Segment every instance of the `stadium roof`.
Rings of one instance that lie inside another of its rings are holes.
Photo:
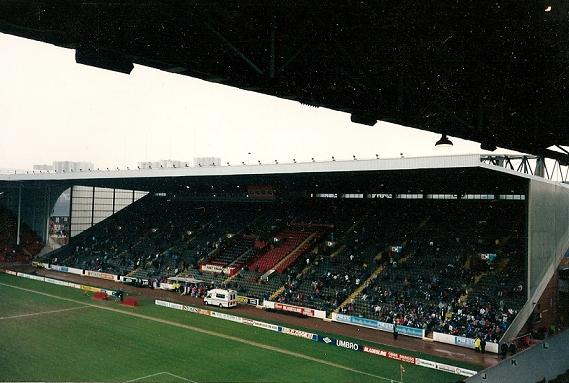
[[[79,172],[63,173],[40,173],[0,175],[0,188],[15,187],[20,184],[26,187],[37,187],[71,185],[79,185],[131,189],[155,192],[163,192],[180,190],[232,192],[238,191],[237,186],[271,184],[275,189],[287,191],[302,190],[325,193],[333,192],[408,193],[470,193],[525,194],[528,179],[535,179],[544,182],[552,182],[542,178],[482,162],[483,155],[466,155],[339,161],[207,167],[197,167]]]
[[[165,0],[95,0],[89,1],[63,0],[0,0],[0,31],[76,50],[76,62],[128,73],[135,63],[215,82],[350,113],[353,121],[369,124],[382,120],[480,142],[488,149],[496,146],[568,161],[569,155],[548,150],[552,145],[569,145],[569,71],[569,3],[563,0],[490,2],[445,0],[439,1],[342,2],[320,1],[309,6],[274,0],[229,2],[216,0],[184,2]]]

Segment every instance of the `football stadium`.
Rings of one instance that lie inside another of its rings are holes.
[[[134,64],[348,113],[355,124],[374,125],[379,119],[443,135],[436,145],[452,145],[446,134],[474,141],[490,153],[500,146],[522,154],[460,154],[340,159],[223,164],[216,158],[201,158],[194,164],[146,165],[135,168],[97,169],[86,163],[79,169],[0,172],[0,381],[97,382],[468,382],[569,382],[569,174],[567,86],[568,6],[560,1],[484,7],[473,2],[438,4],[402,1],[395,5],[315,6],[311,8],[276,2],[224,4],[214,1],[188,5],[167,1],[17,2],[0,0],[0,32],[75,50],[75,62],[128,75]],[[54,209],[63,195],[69,195],[68,220],[56,229]],[[261,39],[268,44],[261,50],[252,49]]]
[[[559,276],[558,267],[567,250],[569,188],[562,184],[493,164],[480,155],[236,166],[11,175],[2,180],[2,211],[6,272],[2,277],[2,338],[13,346],[3,352],[3,380],[94,381],[249,381],[259,379],[274,381],[337,379],[344,381],[457,381],[496,364],[503,345],[532,349],[531,329],[558,325],[548,313],[555,291],[547,286]],[[42,252],[47,215],[61,190],[71,188],[71,233],[77,232],[69,244],[53,251]],[[237,293],[238,307],[228,308],[222,298],[206,308],[203,300],[211,289]],[[472,349],[484,339],[484,353]],[[11,246],[17,233],[20,245]]]

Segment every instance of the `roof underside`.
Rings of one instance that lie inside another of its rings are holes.
[[[382,120],[507,148],[567,160],[566,156],[545,149],[552,145],[569,145],[569,70],[569,3],[561,0],[535,1],[481,2],[477,0],[361,2],[348,3],[322,1],[310,6],[293,5],[286,1],[154,1],[0,0],[0,31],[77,50],[77,62],[129,73],[134,63],[280,97],[351,113],[353,121],[371,124]]]
[[[258,174],[214,175],[173,177],[115,178],[100,178],[73,180],[59,180],[55,181],[43,180],[20,182],[0,182],[0,190],[17,187],[20,183],[25,188],[58,187],[76,185],[104,187],[155,192],[166,192],[187,191],[200,193],[223,192],[236,193],[244,191],[248,185],[271,185],[279,195],[300,195],[308,193],[378,193],[471,194],[526,194],[528,179],[519,176],[483,168],[440,168],[438,169],[410,169],[379,171],[321,172]]]

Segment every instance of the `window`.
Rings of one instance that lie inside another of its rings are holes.
[[[362,194],[342,194],[341,197],[344,198],[350,198],[348,199],[357,198],[364,198],[364,195]]]
[[[367,198],[386,198],[390,199],[394,197],[393,196],[392,194],[384,193],[371,193],[373,194],[368,194]]]
[[[457,195],[455,194],[427,194],[426,197],[428,199],[443,199],[447,200],[458,199]]]
[[[226,297],[226,295],[224,294],[216,293],[216,298],[221,299],[225,299]]]
[[[338,198],[338,194],[336,193],[317,193],[316,196],[318,198]]]
[[[499,195],[499,199],[504,200],[525,200],[525,195],[513,194],[509,195]]]
[[[421,199],[423,198],[423,194],[396,194],[396,197],[394,198],[403,199]]]

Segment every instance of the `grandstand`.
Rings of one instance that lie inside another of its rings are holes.
[[[7,263],[23,263],[30,262],[32,258],[40,252],[44,245],[39,237],[25,224],[21,229],[19,238],[15,235],[18,231],[17,229],[18,225],[17,218],[7,209],[0,207],[0,264]]]
[[[210,287],[234,288],[245,301],[272,309],[300,307],[300,312],[334,321],[388,329],[395,325],[403,334],[471,347],[473,338],[483,338],[494,352],[519,334],[534,311],[534,307],[567,247],[568,210],[556,208],[566,203],[569,194],[566,186],[483,163],[479,155],[464,156],[281,165],[232,168],[143,170],[126,174],[81,175],[85,179],[75,180],[68,175],[16,175],[0,182],[0,186],[8,195],[18,193],[13,184],[79,182],[85,187],[115,187],[128,190],[144,190],[150,193],[125,208],[71,238],[70,244],[33,260],[52,269],[72,269],[117,280],[130,276],[157,288],[179,281],[178,292],[200,298]],[[15,198],[7,198],[3,210],[9,234],[14,232]],[[270,199],[250,192],[259,190],[260,185],[271,185]],[[21,239],[22,248],[30,245],[29,229]]]

